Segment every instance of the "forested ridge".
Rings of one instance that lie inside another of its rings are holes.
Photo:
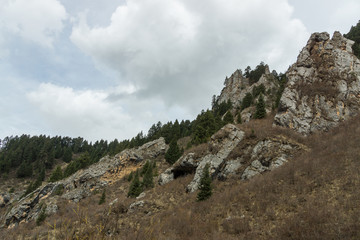
[[[264,85],[254,88],[252,93],[249,93],[242,101],[242,107],[235,110],[235,116],[229,110],[233,109],[233,105],[231,101],[223,102],[219,103],[218,99],[214,94],[212,102],[212,110],[202,110],[194,121],[186,120],[163,123],[159,122],[152,125],[146,134],[141,132],[131,139],[120,141],[116,139],[110,142],[103,140],[97,141],[93,143],[88,141],[81,137],[74,138],[57,136],[53,137],[44,135],[36,136],[25,135],[7,137],[1,141],[0,160],[0,174],[5,180],[10,172],[16,172],[16,177],[21,178],[32,178],[37,179],[35,185],[31,187],[31,190],[40,185],[45,179],[44,172],[51,172],[54,167],[59,163],[64,162],[68,164],[61,174],[61,177],[67,177],[79,170],[99,161],[103,156],[108,155],[112,156],[120,152],[124,149],[138,147],[146,143],[164,136],[166,144],[170,144],[171,147],[167,155],[170,156],[168,162],[172,163],[176,161],[184,150],[179,148],[177,141],[181,138],[186,137],[190,137],[187,148],[196,145],[207,142],[213,134],[226,124],[236,122],[241,123],[240,111],[245,108],[256,104],[253,99],[260,94],[265,94]],[[265,66],[262,61],[253,71],[249,66],[245,69],[244,77],[250,79],[252,84],[257,82],[262,74],[265,72]],[[284,83],[284,75],[279,75],[275,74],[280,83]],[[51,179],[59,179],[58,171],[54,171],[55,176]]]

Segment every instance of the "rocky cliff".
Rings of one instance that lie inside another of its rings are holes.
[[[233,114],[234,116],[239,109],[244,122],[249,122],[254,112],[254,103],[256,103],[260,92],[263,94],[266,105],[267,112],[271,111],[274,104],[276,94],[279,88],[279,82],[274,75],[270,73],[269,66],[265,64],[265,70],[259,79],[259,80],[252,84],[249,78],[245,78],[241,70],[236,70],[230,77],[225,79],[224,86],[217,100],[219,104],[223,102],[231,101],[233,108]],[[251,106],[242,109],[242,103],[244,99],[247,94],[252,94],[252,102]]]
[[[274,124],[287,127],[306,135],[315,131],[325,131],[343,121],[359,113],[360,107],[360,62],[353,53],[352,46],[354,42],[343,37],[339,32],[335,32],[330,39],[329,33],[313,33],[306,45],[302,50],[297,59],[296,63],[292,65],[286,74],[288,79],[287,84],[280,101],[279,110],[275,117]]]
[[[225,179],[232,175],[238,175],[243,179],[247,179],[265,171],[274,169],[282,165],[295,155],[294,154],[300,151],[306,151],[307,147],[295,141],[282,136],[276,136],[267,138],[259,139],[253,136],[245,136],[245,132],[234,125],[228,124],[212,136],[210,141],[204,148],[201,154],[197,154],[196,150],[183,155],[175,164],[160,175],[159,184],[162,185],[169,183],[178,177],[186,174],[195,173],[192,181],[187,187],[187,191],[192,192],[198,189],[201,175],[206,164],[210,165],[210,171],[212,178]]]
[[[98,190],[121,179],[131,172],[142,166],[146,159],[154,159],[159,156],[163,156],[168,148],[163,137],[158,139],[145,144],[139,148],[127,149],[118,154],[113,157],[105,156],[96,163],[85,169],[80,170],[69,177],[63,180],[53,183],[49,183],[39,188],[18,200],[14,199],[12,203],[13,206],[5,217],[5,226],[11,226],[37,218],[43,208],[46,214],[51,214],[56,212],[58,208],[57,203],[58,199],[64,199],[78,202],[82,199],[91,195],[93,191]],[[5,205],[10,199],[5,195],[0,195],[0,206]]]

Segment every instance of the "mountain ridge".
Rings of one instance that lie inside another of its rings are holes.
[[[325,33],[313,33],[307,44],[300,53],[296,63],[291,66],[285,75],[278,76],[275,71],[270,73],[269,67],[262,63],[255,70],[246,69],[244,75],[239,69],[229,78],[225,78],[225,86],[218,97],[213,98],[213,111],[202,112],[194,122],[194,135],[198,134],[198,138],[186,139],[184,145],[189,146],[182,156],[171,167],[163,158],[170,142],[188,138],[189,134],[181,134],[181,130],[176,130],[172,137],[155,139],[135,148],[125,149],[113,157],[102,157],[99,162],[75,173],[63,180],[43,185],[19,200],[9,197],[6,193],[0,196],[0,209],[10,208],[0,219],[5,222],[3,227],[13,229],[29,224],[39,217],[42,211],[49,215],[54,215],[63,211],[65,199],[71,206],[73,202],[87,202],[94,198],[99,190],[109,188],[122,195],[112,195],[111,209],[114,204],[120,209],[111,216],[116,218],[116,225],[88,233],[82,231],[90,231],[90,225],[84,224],[87,228],[81,229],[81,223],[74,229],[67,228],[63,231],[72,231],[69,235],[93,238],[104,236],[116,238],[122,236],[120,230],[133,231],[147,239],[155,237],[150,229],[145,231],[141,227],[139,217],[143,216],[146,224],[154,229],[161,229],[161,219],[154,223],[153,217],[163,216],[172,209],[187,221],[191,223],[191,214],[199,216],[194,207],[190,205],[191,213],[182,213],[178,206],[189,205],[194,198],[204,167],[209,164],[211,176],[218,186],[226,186],[226,181],[235,182],[242,188],[262,180],[256,179],[278,178],[275,173],[263,174],[259,173],[290,171],[290,177],[282,179],[292,185],[297,181],[309,181],[302,176],[307,170],[290,170],[302,155],[314,154],[313,149],[320,151],[318,146],[311,144],[311,138],[324,137],[328,131],[336,143],[335,133],[340,131],[339,124],[349,133],[345,127],[347,122],[357,132],[355,117],[360,110],[360,61],[353,53],[352,47],[353,41],[345,39],[339,32],[335,32],[332,39]],[[283,228],[280,232],[264,233],[255,225],[254,219],[262,220],[254,213],[250,213],[245,209],[250,207],[245,204],[240,212],[232,209],[237,214],[235,218],[228,214],[221,213],[216,226],[211,225],[212,221],[204,221],[218,231],[205,230],[204,235],[193,231],[185,232],[169,231],[170,235],[165,232],[157,232],[159,239],[178,238],[195,238],[199,235],[201,239],[209,237],[208,233],[216,235],[236,238],[237,235],[254,239],[262,234],[270,238],[277,236],[296,238],[289,229]],[[162,185],[146,191],[135,200],[123,196],[129,186],[125,178],[129,173],[144,167],[146,160],[155,161],[161,174],[155,179]],[[172,196],[168,200],[156,201],[155,193],[163,191],[164,197],[171,193],[170,186],[176,186],[180,181],[182,189],[178,186],[175,195],[186,203],[180,202]],[[266,119],[255,119],[255,111],[262,96],[265,100],[265,110],[267,114]],[[59,231],[40,227],[42,234],[51,232],[57,236],[61,236]],[[277,219],[276,213],[266,213],[272,218],[282,225],[282,219]],[[179,128],[187,124],[176,121],[170,128]],[[153,137],[163,127],[153,126]],[[309,202],[312,193],[306,192],[304,196]],[[203,205],[195,204],[204,211],[204,206],[209,206],[210,201]],[[355,231],[351,237],[359,236],[359,232]],[[351,160],[350,165],[357,165],[357,161]],[[92,175],[91,172],[100,170],[99,174]],[[296,205],[303,210],[301,201]],[[228,122],[226,115],[234,117]],[[220,194],[223,189],[217,189],[215,193]],[[63,190],[57,195],[60,184]],[[236,223],[240,224],[242,228],[235,227]],[[181,226],[180,222],[176,222],[176,227]],[[311,135],[306,138],[300,134]],[[285,219],[289,217],[279,213]],[[188,225],[183,229],[191,229]],[[205,130],[203,126],[211,127]]]

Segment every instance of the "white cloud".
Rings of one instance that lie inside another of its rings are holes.
[[[6,31],[19,36],[26,40],[34,42],[42,46],[48,47],[52,47],[54,39],[62,30],[64,26],[63,22],[67,17],[66,11],[62,4],[57,0],[0,0],[0,13],[1,17],[0,24],[0,29],[3,33],[1,34],[6,34]]]
[[[85,14],[80,15],[77,23],[73,28],[71,39],[82,51],[93,58],[99,68],[105,67],[117,71],[120,75],[119,84],[133,84],[137,90],[138,97],[144,97],[155,96],[162,99],[170,106],[177,103],[189,109],[194,113],[209,105],[212,94],[218,94],[225,76],[238,68],[244,68],[248,65],[254,66],[261,61],[269,63],[271,68],[279,69],[283,71],[295,60],[296,56],[305,43],[309,35],[301,22],[292,18],[292,8],[286,0],[269,1],[265,0],[247,0],[243,1],[233,0],[224,1],[216,0],[199,1],[183,0],[154,0],[150,1],[136,0],[128,0],[126,5],[119,6],[111,17],[111,23],[105,27],[91,27],[87,23]]]
[[[133,97],[131,93],[134,89],[130,86],[119,90],[126,96],[115,103],[108,100],[112,91],[76,90],[69,87],[62,87],[47,83],[43,83],[34,91],[27,94],[29,100],[39,112],[42,116],[53,134],[57,134],[76,137],[81,136],[91,140],[107,139],[108,140],[130,138],[136,135],[136,133],[149,128],[151,123],[166,119],[165,110],[164,105],[156,99],[148,99],[141,101],[134,101]],[[180,108],[175,110],[186,117],[186,113]]]

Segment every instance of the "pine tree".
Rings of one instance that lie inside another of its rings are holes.
[[[197,196],[197,201],[202,201],[208,199],[212,194],[212,188],[211,183],[212,181],[209,172],[209,164],[205,164],[207,165],[204,167],[202,175],[200,181],[199,190],[200,190]]]
[[[243,99],[241,105],[241,110],[245,110],[243,109],[250,107],[253,101],[253,97],[251,93],[247,93]]]
[[[262,93],[259,98],[258,102],[256,106],[256,111],[254,117],[254,118],[259,119],[264,118],[266,116],[266,112],[264,99]]]
[[[135,197],[139,196],[142,191],[142,187],[139,179],[139,174],[137,170],[135,174],[135,175],[129,189],[128,196],[129,197]]]
[[[102,195],[101,196],[98,204],[100,205],[104,203],[105,203],[106,196],[106,192],[104,188]]]
[[[127,181],[129,182],[133,179],[134,173],[135,172],[131,172],[127,177]]]
[[[69,163],[72,159],[72,152],[71,147],[70,147],[66,148],[66,149],[63,155],[63,161],[67,163]]]
[[[153,176],[153,171],[152,164],[149,163],[149,166],[144,174],[143,183],[142,183],[145,189],[146,188],[150,188],[154,187]]]
[[[142,168],[140,172],[140,176],[143,176],[148,170],[148,169],[152,167],[149,161],[146,161],[146,162]]]
[[[234,119],[232,114],[229,110],[225,115],[223,120],[225,124],[229,123],[233,123],[234,121]]]
[[[347,34],[344,35],[345,37],[354,41],[354,43],[352,47],[354,54],[355,55],[360,59],[360,22],[359,20],[356,26],[352,26],[350,30]]]
[[[238,113],[237,118],[237,123],[240,124],[242,123],[241,113]]]
[[[24,161],[24,163],[23,161],[17,171],[17,177],[20,178],[31,177],[33,173],[32,164],[29,163]]]
[[[182,154],[182,152],[179,147],[176,141],[174,140],[172,141],[171,142],[169,148],[165,155],[165,158],[168,163],[173,164],[179,159]]]
[[[49,179],[50,182],[55,182],[61,180],[63,178],[63,174],[62,170],[60,166],[57,166],[53,173],[51,175]]]

